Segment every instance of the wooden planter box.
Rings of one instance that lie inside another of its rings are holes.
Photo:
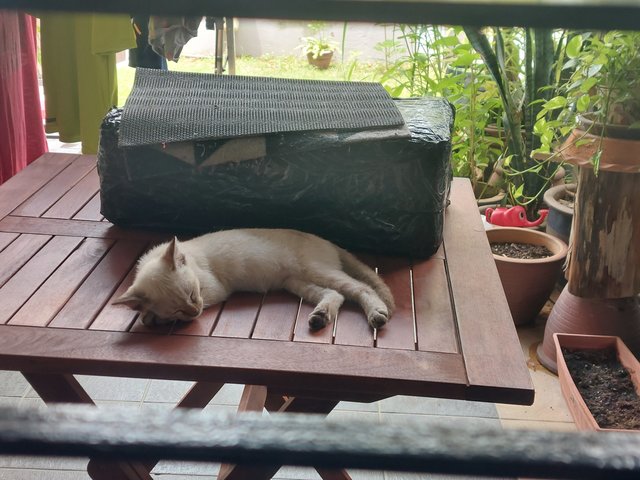
[[[611,336],[567,334],[555,333],[553,337],[556,348],[557,364],[561,390],[571,414],[579,430],[618,431],[640,433],[640,430],[601,428],[591,413],[570,374],[562,352],[562,348],[567,348],[579,350],[599,350],[614,347],[621,363],[629,372],[637,392],[640,391],[640,363],[619,337]]]

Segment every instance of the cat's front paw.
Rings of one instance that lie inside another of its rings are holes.
[[[378,329],[383,327],[389,320],[389,316],[387,311],[383,310],[375,310],[368,315],[367,320],[369,324],[372,328]]]
[[[161,318],[156,315],[152,312],[145,312],[140,314],[140,319],[143,324],[148,327],[153,327],[165,325],[172,323],[175,320]]]
[[[153,312],[144,312],[140,313],[140,320],[143,324],[144,325],[148,327],[152,327],[156,325],[157,323],[156,318],[157,318]]]
[[[311,330],[316,331],[321,329],[325,327],[330,321],[329,315],[327,311],[323,310],[314,310],[308,317],[309,326]]]

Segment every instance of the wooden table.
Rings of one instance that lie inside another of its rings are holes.
[[[306,318],[312,307],[287,293],[235,294],[225,304],[213,307],[191,324],[150,330],[137,321],[135,312],[110,303],[131,284],[135,262],[142,252],[163,237],[151,233],[121,229],[104,220],[99,211],[99,184],[93,155],[46,154],[0,187],[0,369],[20,371],[46,402],[93,402],[72,375],[78,374],[196,381],[178,406],[203,408],[224,383],[247,384],[240,406],[243,410],[299,411],[327,414],[341,400],[370,402],[394,395],[427,396],[531,405],[535,395],[468,180],[455,179],[446,216],[444,244],[432,259],[413,262],[402,258],[367,258],[390,285],[398,308],[388,327],[374,333],[356,306],[345,304],[335,324],[315,334],[309,331]],[[150,464],[89,462],[92,478],[149,479]],[[219,478],[269,478],[278,468],[257,470],[224,465]],[[319,470],[323,478],[349,478],[345,472]]]

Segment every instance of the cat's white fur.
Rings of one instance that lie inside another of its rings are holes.
[[[277,229],[238,229],[207,234],[181,243],[175,238],[170,242],[155,247],[140,258],[133,284],[115,303],[122,303],[142,312],[140,317],[145,324],[156,322],[165,323],[174,320],[190,321],[199,316],[204,308],[225,301],[233,291],[265,292],[271,290],[285,289],[315,304],[315,308],[309,316],[309,324],[312,329],[319,329],[334,320],[345,298],[359,303],[372,327],[380,328],[389,320],[394,308],[394,299],[388,287],[375,272],[348,252],[317,236],[293,230]]]

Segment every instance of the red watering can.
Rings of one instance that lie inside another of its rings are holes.
[[[548,213],[548,209],[543,209],[539,210],[539,218],[532,222],[527,219],[524,207],[520,206],[508,207],[499,207],[495,209],[491,208],[487,208],[485,212],[486,221],[494,225],[513,227],[532,227],[539,226],[545,219]]]

